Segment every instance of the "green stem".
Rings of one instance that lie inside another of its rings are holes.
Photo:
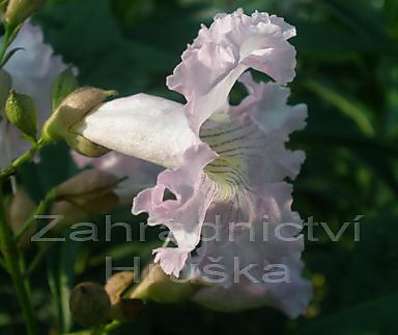
[[[115,320],[108,324],[99,328],[90,329],[77,332],[73,333],[63,334],[66,335],[108,335],[113,331],[121,327],[122,323],[122,322]]]
[[[102,335],[106,335],[113,331],[117,329],[123,324],[119,321],[116,320],[105,326],[102,332]]]
[[[12,32],[10,28],[6,26],[2,45],[0,51],[0,64],[2,64],[6,54],[8,48],[11,42],[11,40]]]
[[[34,146],[12,162],[10,166],[0,172],[0,180],[1,182],[6,179],[13,175],[17,170],[20,167],[26,163],[32,160],[35,154],[46,145],[48,144],[48,142],[44,140],[39,140]]]
[[[7,270],[5,261],[1,258],[0,259],[0,266],[6,270]]]
[[[34,310],[30,298],[29,285],[26,278],[23,277],[23,260],[15,242],[12,231],[6,220],[6,215],[4,205],[4,198],[1,191],[2,183],[0,183],[0,248],[3,255],[6,267],[12,279],[15,288],[18,301],[22,310],[23,316],[25,320],[28,335],[37,335],[37,325]]]
[[[30,284],[28,278],[23,275],[25,271],[25,261],[17,246],[17,242],[10,226],[8,225],[4,197],[2,191],[4,181],[15,173],[18,168],[33,158],[37,151],[41,149],[47,142],[41,138],[33,147],[11,163],[9,167],[4,170],[0,171],[0,250],[3,255],[4,260],[2,260],[3,265],[10,275],[13,282],[18,302],[21,308],[28,335],[37,335],[37,322],[34,309],[31,301],[30,288]],[[0,48],[0,64],[3,64],[7,54],[7,50],[14,37],[14,30],[6,26],[3,42]]]
[[[49,209],[53,202],[55,197],[55,191],[53,190],[46,194],[45,198],[40,202],[38,206],[30,217],[24,224],[18,233],[17,232],[16,239],[18,243],[24,235],[36,222],[38,216],[45,214],[48,209]]]
[[[46,242],[48,243],[46,244],[40,248],[38,252],[35,256],[30,264],[30,265],[25,273],[25,276],[28,276],[32,274],[40,264],[42,260],[44,260],[47,253],[51,248],[54,244],[50,242]]]

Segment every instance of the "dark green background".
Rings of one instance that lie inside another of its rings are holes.
[[[306,102],[309,108],[308,128],[292,137],[292,147],[304,148],[308,157],[301,174],[295,183],[294,207],[305,218],[313,216],[315,221],[327,222],[335,232],[347,221],[352,221],[356,215],[365,215],[361,222],[361,242],[353,243],[353,232],[350,228],[339,243],[331,242],[322,230],[315,230],[319,242],[308,242],[304,257],[307,265],[306,276],[314,280],[315,297],[306,316],[292,321],[273,309],[266,308],[234,314],[215,313],[191,304],[177,305],[148,305],[137,320],[125,326],[119,334],[301,334],[336,334],[359,335],[398,334],[398,273],[397,212],[398,176],[397,172],[398,106],[398,0],[277,0],[273,1],[183,0],[58,0],[52,0],[34,20],[43,26],[47,40],[66,61],[75,64],[80,70],[80,84],[118,90],[123,95],[145,92],[182,100],[179,96],[167,90],[164,79],[180,61],[180,54],[196,35],[201,23],[210,23],[214,13],[242,8],[249,13],[256,9],[278,14],[297,27],[298,37],[292,40],[298,51],[297,77],[292,86],[292,102]],[[141,243],[121,244],[122,236],[111,243],[79,244],[68,242],[54,248],[47,263],[36,272],[33,282],[37,307],[45,335],[48,324],[65,330],[71,326],[67,303],[69,289],[82,280],[103,281],[104,272],[103,255],[113,254],[119,265],[131,265],[133,255],[149,256],[150,248]],[[39,200],[48,189],[76,172],[64,146],[47,149],[39,166],[28,165],[18,176]],[[0,334],[24,334],[9,284],[2,273],[0,292]],[[126,220],[128,209],[115,212],[116,217]],[[104,219],[99,216],[100,230]]]

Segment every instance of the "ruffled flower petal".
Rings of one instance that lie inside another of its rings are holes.
[[[294,77],[295,50],[286,40],[295,34],[294,28],[279,18],[262,13],[255,13],[250,17],[238,11],[230,15],[217,16],[210,28],[202,28],[198,37],[183,55],[183,61],[168,80],[169,87],[185,95],[188,104],[180,111],[185,113],[190,127],[197,137],[194,145],[187,148],[186,159],[178,161],[178,167],[167,170],[160,175],[156,186],[139,194],[134,202],[133,213],[148,212],[150,225],[164,225],[169,228],[177,244],[176,254],[188,253],[195,249],[200,240],[201,229],[207,212],[217,203],[223,203],[232,208],[246,206],[248,211],[254,208],[255,196],[260,188],[267,183],[281,181],[288,177],[295,178],[304,159],[303,152],[286,150],[285,144],[291,132],[305,126],[306,110],[304,105],[291,107],[287,105],[288,90],[274,83],[258,84],[247,74],[242,74],[249,66],[267,73],[283,84]],[[171,250],[158,253],[156,259],[167,273],[178,274],[181,270],[181,256],[171,257]],[[238,107],[229,106],[228,99],[230,91],[239,77],[247,87],[249,95]],[[203,150],[196,151],[199,141],[210,159],[197,162]],[[177,200],[163,200],[166,189],[173,192]],[[289,61],[280,56],[287,53]],[[173,259],[178,261],[172,266]]]
[[[202,303],[215,305],[220,298],[214,290],[227,297],[235,296],[240,298],[230,304],[230,309],[248,308],[266,304],[280,308],[292,317],[302,313],[310,297],[310,285],[301,278],[303,241],[288,242],[275,239],[247,244],[248,229],[258,230],[262,216],[272,217],[268,227],[273,232],[284,222],[301,223],[298,215],[291,212],[291,189],[285,182],[286,178],[295,179],[305,158],[304,152],[287,150],[286,144],[292,132],[305,127],[306,105],[288,106],[289,90],[281,86],[294,79],[295,49],[287,40],[295,35],[295,29],[280,18],[257,12],[249,16],[239,10],[232,14],[217,16],[210,28],[202,27],[196,40],[183,54],[181,63],[167,81],[168,87],[186,96],[187,104],[182,105],[163,99],[141,94],[107,103],[89,116],[80,130],[89,140],[108,148],[166,167],[158,176],[156,185],[141,192],[133,201],[133,214],[148,212],[148,224],[168,226],[173,239],[171,244],[155,250],[155,259],[166,273],[177,277],[183,273],[192,273],[186,265],[206,266],[206,257],[224,257],[226,270],[231,271],[231,255],[236,255],[245,264],[264,264],[281,263],[289,269],[291,281],[282,283],[261,283],[253,286],[250,281],[239,285],[226,281],[216,288],[201,291],[196,298]],[[224,238],[220,243],[203,243],[200,249],[201,236],[205,237],[208,221],[224,229],[227,223],[244,222],[246,227],[239,230],[239,240],[233,243]],[[237,80],[241,80],[250,94],[237,106],[230,106],[228,99],[231,90]],[[274,79],[275,83],[256,83],[246,71],[251,68],[262,72]],[[298,232],[287,230],[290,237]],[[216,222],[218,214],[222,221]]]
[[[211,115],[228,107],[228,95],[235,82],[249,67],[265,73],[271,77],[279,84],[285,84],[294,79],[296,62],[295,57],[296,53],[294,48],[287,40],[295,35],[295,28],[286,23],[283,19],[275,16],[270,16],[266,13],[255,12],[250,16],[244,14],[242,10],[238,10],[232,14],[228,15],[224,14],[216,16],[213,23],[209,28],[202,26],[198,36],[195,40],[182,55],[182,62],[176,68],[172,76],[167,79],[168,87],[184,95],[188,103],[186,110],[193,130],[198,130],[203,122]]]
[[[168,274],[173,274],[177,276],[184,266],[186,260],[190,252],[192,252],[200,241],[201,228],[204,221],[207,210],[213,200],[215,192],[213,188],[214,184],[206,175],[203,170],[206,165],[216,157],[216,156],[207,145],[203,144],[198,147],[193,147],[188,150],[184,156],[185,162],[184,167],[173,170],[166,170],[159,175],[156,186],[140,193],[134,200],[133,211],[134,214],[139,214],[143,212],[148,212],[150,216],[148,220],[148,225],[157,225],[161,224],[167,226],[170,230],[179,248],[161,248],[154,251],[157,253],[156,259],[161,264],[164,271]],[[171,192],[174,199],[167,199],[167,192]]]
[[[190,260],[189,266],[193,267],[196,278],[209,282],[209,286],[203,288],[194,296],[193,300],[212,309],[226,311],[234,311],[258,307],[265,305],[272,306],[283,311],[291,318],[295,318],[304,312],[312,295],[311,284],[300,276],[304,265],[300,259],[304,246],[303,238],[301,235],[302,223],[298,214],[291,211],[291,187],[285,183],[273,183],[265,186],[253,201],[255,207],[253,213],[249,213],[241,208],[235,207],[228,213],[219,208],[220,204],[216,204],[207,216],[206,221],[214,223],[204,228],[202,240],[202,246],[197,250],[197,255]],[[215,281],[223,278],[221,283],[215,286]],[[250,225],[245,224],[250,216]]]
[[[235,121],[253,130],[252,137],[260,137],[263,143],[257,155],[251,157],[249,161],[249,175],[253,178],[251,183],[259,185],[265,182],[269,182],[283,180],[286,176],[292,179],[296,178],[301,166],[305,159],[305,154],[301,151],[293,151],[286,149],[285,143],[289,141],[289,135],[295,131],[303,129],[306,125],[307,111],[307,105],[301,104],[292,106],[288,104],[288,98],[290,94],[290,90],[286,87],[282,87],[274,83],[258,83],[254,81],[250,73],[247,72],[241,76],[240,80],[245,86],[249,94],[238,106],[231,107],[230,112],[238,121]]]
[[[246,72],[241,76],[239,80],[246,88],[249,94],[239,105],[231,110],[236,114],[243,113],[250,109],[251,119],[266,133],[279,132],[287,142],[289,134],[297,130],[303,129],[306,125],[305,120],[307,117],[307,106],[303,104],[292,106],[288,105],[288,98],[290,94],[290,89],[273,83],[255,82],[250,72]]]

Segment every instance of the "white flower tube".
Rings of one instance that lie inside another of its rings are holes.
[[[126,155],[142,159],[164,167],[177,167],[182,161],[182,157],[187,148],[197,143],[197,138],[188,125],[188,121],[183,111],[183,105],[163,98],[142,94],[138,94],[127,98],[116,99],[103,105],[93,113],[85,118],[78,131],[85,137],[93,142]]]

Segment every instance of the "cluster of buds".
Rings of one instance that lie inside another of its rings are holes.
[[[111,174],[92,169],[83,171],[60,185],[55,190],[55,200],[51,213],[62,218],[58,220],[54,232],[57,233],[63,230],[67,227],[88,217],[101,213],[105,213],[111,210],[119,204],[119,198],[115,192],[115,189],[119,183],[119,179]]]
[[[110,211],[118,205],[120,200],[115,190],[119,182],[118,178],[110,174],[92,169],[83,171],[63,183],[54,189],[51,193],[53,202],[48,211],[54,219],[53,228],[48,234],[56,236],[61,233],[68,227],[85,219],[92,216]],[[20,188],[17,193],[12,198],[8,207],[9,217],[9,221],[15,233],[18,233],[24,225],[34,213],[35,205],[29,196]],[[31,246],[31,237],[37,230],[37,221],[22,236],[20,242],[20,247],[25,248]]]
[[[93,327],[105,323],[110,320],[128,321],[135,320],[140,314],[146,301],[152,301],[158,303],[177,303],[189,300],[204,284],[193,280],[182,280],[166,275],[158,264],[149,264],[143,273],[142,280],[137,283],[134,272],[119,272],[110,277],[104,286],[95,283],[87,282],[77,285],[72,291],[70,302],[70,308],[73,316],[76,322],[83,326]]]

